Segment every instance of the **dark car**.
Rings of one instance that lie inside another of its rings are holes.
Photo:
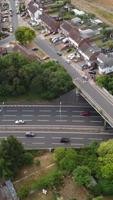
[[[35,135],[35,134],[29,131],[25,133],[25,136],[28,137],[34,137]]]
[[[81,66],[82,70],[87,69],[90,67],[86,64],[82,64]]]
[[[62,56],[62,53],[61,52],[57,52],[57,55]]]
[[[63,143],[69,143],[70,141],[70,139],[68,138],[62,137],[64,138],[61,138],[60,142]]]
[[[36,48],[32,48],[32,51],[38,51],[40,49]]]
[[[82,116],[90,116],[92,114],[88,111],[84,111],[79,114]]]

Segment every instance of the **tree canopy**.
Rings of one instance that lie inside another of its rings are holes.
[[[99,157],[98,158],[100,166],[101,173],[103,178],[111,179],[112,181],[113,177],[113,140],[107,140],[109,141],[102,142],[99,147],[98,150]]]
[[[68,74],[64,68],[59,65],[59,63],[52,61],[41,63],[37,61],[29,61],[22,55],[18,53],[10,53],[5,56],[1,57],[0,58],[0,96],[4,97],[26,95],[32,94],[30,95],[34,96],[32,95],[38,96],[43,99],[52,99],[61,95],[67,92],[73,88],[73,85],[71,77]]]
[[[15,176],[23,165],[28,164],[31,162],[28,163],[28,158],[30,162],[32,159],[31,155],[26,154],[22,145],[15,137],[11,136],[10,135],[7,139],[3,139],[1,142],[0,147],[0,178],[2,179],[7,178],[11,178]]]
[[[20,44],[25,45],[31,42],[36,36],[35,31],[32,29],[28,27],[20,26],[22,27],[18,27],[15,33],[15,37],[18,42],[20,42]]]
[[[86,166],[79,166],[74,170],[73,175],[75,182],[76,182],[80,185],[87,186],[90,184],[91,180],[91,170]]]
[[[96,78],[96,80],[97,84],[101,87],[103,87],[107,90],[112,94],[113,94],[113,76],[112,75],[106,76],[108,75],[98,75]]]
[[[54,157],[56,162],[60,169],[69,173],[73,171],[75,169],[77,160],[77,154],[75,150],[73,149],[65,149],[64,147],[60,147],[62,148],[55,149],[54,153]]]

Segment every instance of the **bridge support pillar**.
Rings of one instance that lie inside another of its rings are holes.
[[[107,123],[105,119],[104,121],[104,130],[108,129],[107,128]]]
[[[80,95],[80,91],[77,87],[76,89],[76,96],[79,96]]]

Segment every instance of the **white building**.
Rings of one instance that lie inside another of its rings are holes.
[[[105,55],[107,54],[100,53],[97,59],[98,63],[99,74],[106,74],[113,73],[113,54]]]

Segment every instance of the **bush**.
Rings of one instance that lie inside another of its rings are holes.
[[[33,164],[33,157],[31,153],[27,152],[25,152],[24,157],[24,161],[25,165],[29,165]]]
[[[51,188],[60,186],[62,182],[61,172],[57,171],[59,170],[55,170],[51,172],[50,172],[45,176],[41,178],[41,179],[37,181],[32,184],[32,189],[35,190],[40,190],[44,188]]]
[[[40,166],[40,160],[36,159],[35,161],[34,159],[34,163],[36,166]]]
[[[26,198],[29,194],[30,188],[27,186],[22,186],[24,187],[20,188],[19,192],[17,194],[20,199],[22,199]]]

